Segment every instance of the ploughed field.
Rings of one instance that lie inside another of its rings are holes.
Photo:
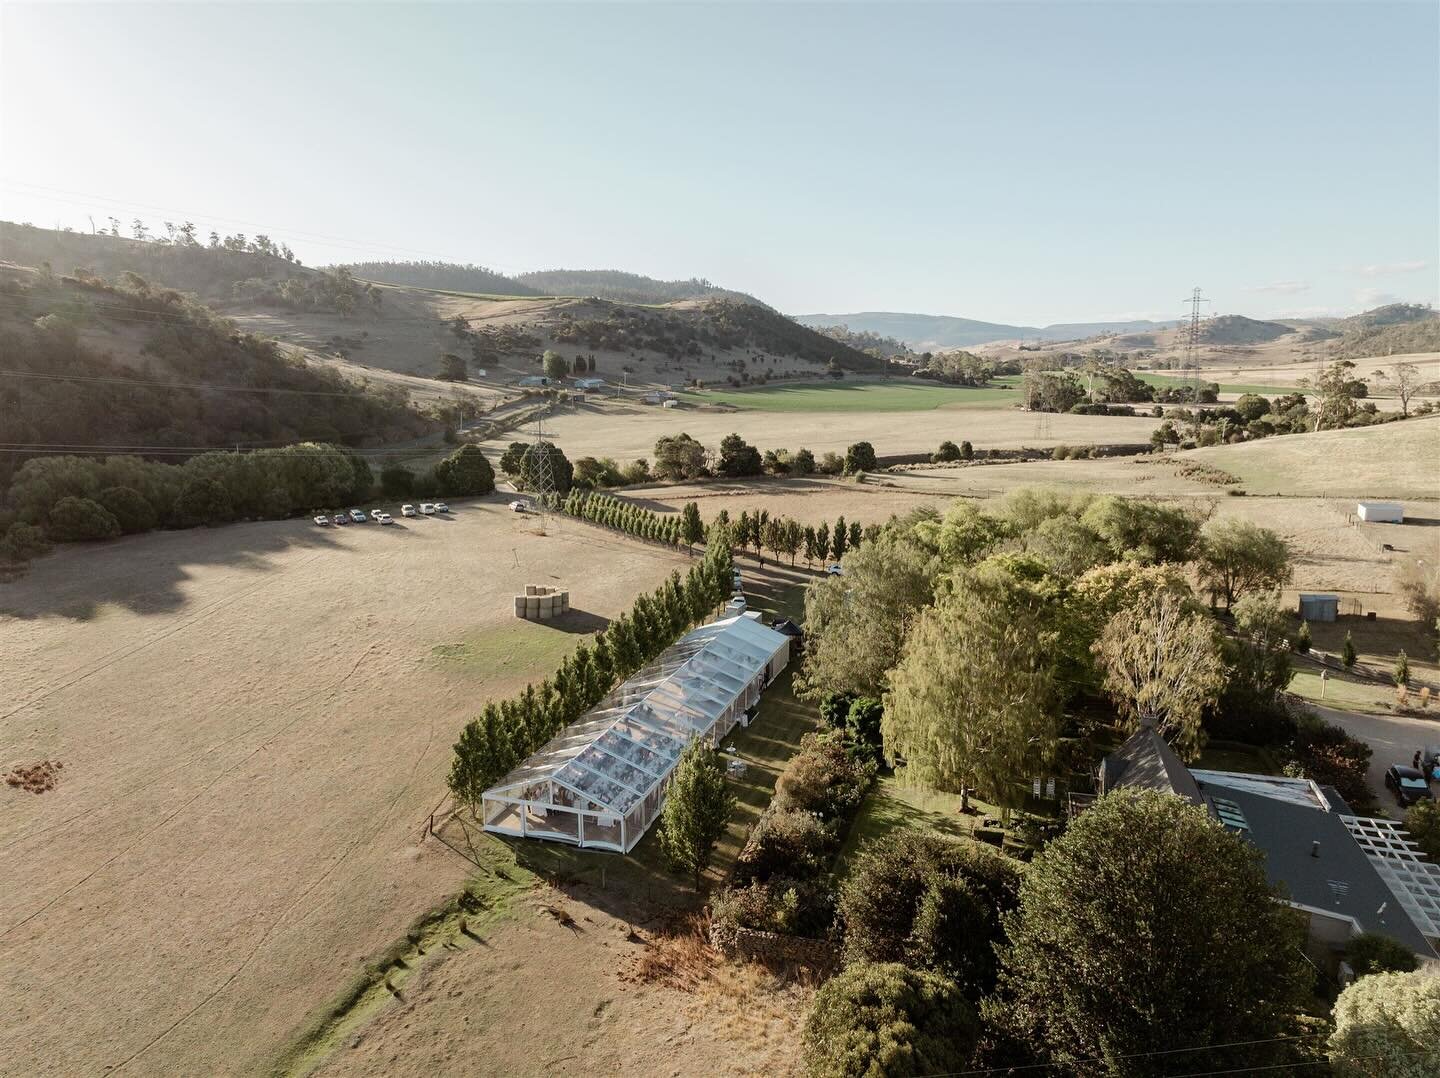
[[[0,785],[0,1008],[0,1072],[31,1075],[91,1073],[264,1073],[299,1025],[333,998],[363,964],[465,878],[466,862],[420,835],[439,800],[458,729],[486,698],[516,690],[688,559],[571,521],[554,521],[547,537],[496,497],[456,508],[453,516],[322,529],[305,520],[159,533],[61,550],[0,591],[0,770],[58,760],[56,786],[40,794]],[[535,624],[514,619],[512,595],[527,582],[568,586],[576,613],[564,624]]]

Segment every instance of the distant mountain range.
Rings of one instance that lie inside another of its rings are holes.
[[[1101,333],[1128,333],[1163,329],[1175,325],[1176,321],[1156,322],[1147,320],[1054,324],[1043,327],[999,324],[952,316],[891,312],[861,312],[849,314],[805,314],[792,316],[797,321],[818,329],[844,325],[854,332],[869,332],[898,339],[918,351],[963,348],[1000,340],[1017,339],[1034,339],[1050,341],[1081,339]]]

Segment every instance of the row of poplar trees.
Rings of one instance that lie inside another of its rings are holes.
[[[777,561],[786,555],[794,566],[797,556],[803,555],[807,563],[830,560],[839,562],[847,550],[858,547],[868,531],[858,522],[847,523],[843,516],[837,518],[833,527],[826,522],[818,526],[804,525],[791,518],[780,516],[773,517],[764,509],[753,513],[743,512],[732,521],[723,509],[717,519],[730,528],[736,545],[743,549],[753,548],[757,554],[768,548]]]
[[[680,517],[664,515],[612,496],[573,490],[561,504],[562,511],[569,515],[620,531],[638,538],[669,545],[690,547],[705,538],[705,531],[695,502],[687,503]]]
[[[447,783],[457,802],[477,812],[483,792],[564,728],[601,702],[614,687],[652,661],[695,624],[702,622],[731,595],[732,562],[728,534],[722,527],[711,535],[704,557],[682,578],[678,570],[655,592],[639,597],[629,612],[619,615],[589,644],[583,644],[564,660],[552,676],[507,700],[490,703],[462,729]]]

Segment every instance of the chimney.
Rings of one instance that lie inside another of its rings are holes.
[[[1320,842],[1316,840],[1312,842],[1310,857],[1317,858],[1320,856]]]

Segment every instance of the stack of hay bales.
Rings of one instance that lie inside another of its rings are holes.
[[[534,621],[550,620],[569,612],[569,591],[549,586],[526,584],[525,594],[515,596],[515,613],[517,617]]]

